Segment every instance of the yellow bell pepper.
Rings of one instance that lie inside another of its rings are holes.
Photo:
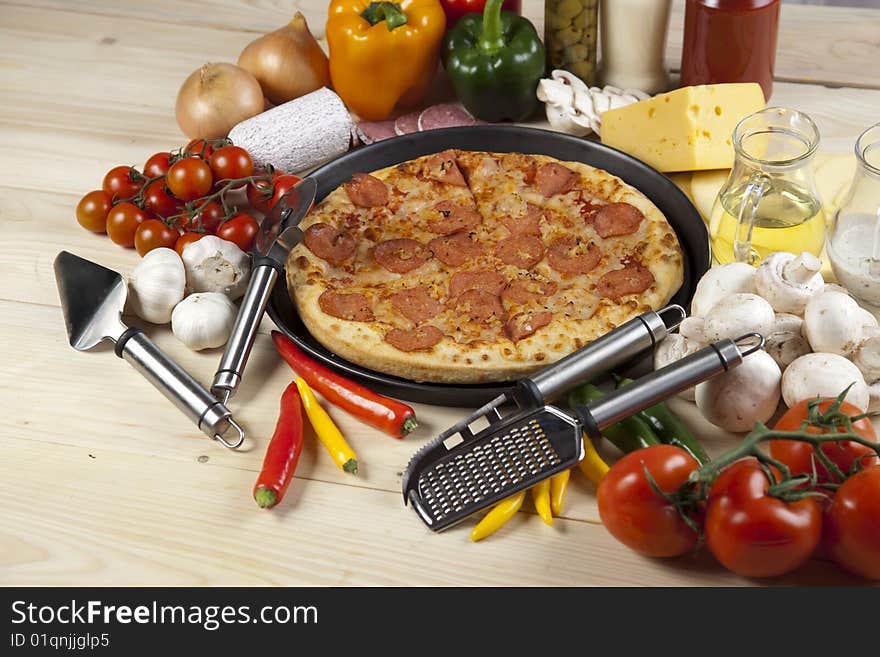
[[[300,394],[303,406],[316,435],[330,454],[337,466],[347,472],[357,474],[357,461],[355,453],[345,440],[340,431],[323,407],[321,407],[307,383],[300,377],[296,377],[295,382]]]
[[[555,516],[559,516],[561,512],[569,481],[571,470],[567,469],[553,476],[550,480],[550,499],[552,514]]]
[[[537,512],[545,524],[552,526],[552,515],[550,497],[550,487],[551,489],[550,479],[545,479],[531,488],[534,505]]]
[[[524,490],[495,504],[492,508],[473,529],[471,535],[471,540],[476,542],[485,538],[492,534],[499,529],[511,518],[512,518],[521,507],[525,499],[526,491]]]
[[[610,469],[598,453],[594,445],[588,436],[585,433],[583,437],[585,449],[585,455],[578,465],[585,476],[597,486],[601,480]]]
[[[329,62],[331,81],[336,92],[350,109],[362,119],[380,120],[388,117],[397,105],[409,107],[418,105],[427,93],[438,66],[440,45],[445,29],[445,14],[439,0],[402,0],[398,2],[372,2],[368,0],[331,0],[326,30],[329,49]]]

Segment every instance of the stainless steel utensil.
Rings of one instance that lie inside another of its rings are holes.
[[[234,395],[240,382],[260,323],[270,295],[279,273],[283,271],[288,254],[304,237],[298,225],[312,208],[317,190],[317,185],[314,179],[307,177],[298,183],[272,207],[263,220],[255,240],[251,278],[241,303],[237,317],[213,381],[211,389],[215,396],[225,402]]]
[[[81,351],[89,350],[105,339],[115,342],[115,354],[127,361],[171,401],[207,435],[231,449],[239,447],[244,439],[244,431],[233,419],[229,410],[191,376],[167,356],[138,328],[129,328],[120,319],[127,295],[127,285],[119,273],[62,250],[55,259],[54,269],[69,340],[72,347]],[[230,443],[223,435],[231,429],[237,432],[237,439]]]
[[[763,338],[758,334],[750,334],[737,339],[720,341],[666,367],[653,372],[599,400],[572,408],[573,416],[552,406],[529,408],[492,425],[475,435],[468,431],[455,433],[442,441],[434,441],[418,452],[409,463],[403,478],[403,493],[424,522],[434,531],[445,529],[472,514],[576,464],[583,455],[583,432],[593,439],[599,439],[601,429],[713,376],[739,365],[745,356],[763,347]]]

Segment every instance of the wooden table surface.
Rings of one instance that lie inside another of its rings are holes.
[[[576,471],[563,515],[547,528],[528,507],[492,538],[474,545],[469,539],[470,522],[435,536],[401,503],[400,475],[414,449],[463,415],[463,410],[417,405],[422,427],[406,441],[391,440],[334,409],[329,409],[358,452],[363,467],[357,477],[341,473],[309,437],[287,499],[273,512],[259,510],[249,495],[276,417],[279,396],[292,374],[276,356],[268,336],[272,323],[265,319],[241,389],[230,405],[252,438],[245,450],[233,453],[206,439],[156,391],[107,350],[77,354],[67,344],[52,269],[53,257],[63,248],[128,273],[139,257],[79,228],[73,214],[80,195],[98,186],[105,171],[119,163],[140,165],[149,154],[184,144],[173,117],[174,97],[184,77],[206,61],[235,61],[242,47],[259,34],[284,24],[299,6],[316,32],[322,33],[327,3],[320,0],[154,0],[147,2],[104,0],[5,0],[0,3],[0,287],[0,341],[7,356],[0,372],[0,496],[0,584],[59,585],[737,585],[753,583],[726,572],[706,555],[663,561],[644,559],[616,543],[599,523],[593,487]],[[845,152],[863,129],[880,118],[880,10],[783,6],[773,103],[800,108],[817,120],[828,149]],[[220,353],[190,353],[163,327],[148,327],[149,334],[199,380],[209,383]],[[779,584],[854,584],[830,563],[815,560]],[[674,402],[717,453],[735,439],[706,428],[686,402]],[[677,1],[670,31],[668,65],[675,70],[679,58],[683,2]],[[541,2],[525,0],[525,14],[542,23]]]

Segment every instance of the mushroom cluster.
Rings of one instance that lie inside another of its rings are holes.
[[[834,397],[850,385],[846,400],[864,411],[880,414],[880,329],[874,315],[864,309],[840,286],[826,283],[820,273],[821,261],[809,253],[776,252],[767,256],[757,268],[744,263],[729,263],[710,269],[698,283],[691,305],[691,316],[682,323],[678,333],[664,340],[654,354],[655,367],[660,367],[692,353],[711,342],[757,332],[765,337],[765,350],[749,355],[739,367],[701,384],[681,395],[694,401],[707,420],[726,430],[736,432],[750,430],[756,421],[765,422],[773,416],[781,398],[788,407],[815,396]]]

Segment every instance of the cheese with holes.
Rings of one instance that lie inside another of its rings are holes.
[[[670,172],[730,168],[734,159],[732,136],[735,127],[741,119],[763,108],[765,103],[761,87],[754,83],[732,83],[686,87],[620,108],[607,111],[601,115],[601,142],[632,155],[661,171]]]

